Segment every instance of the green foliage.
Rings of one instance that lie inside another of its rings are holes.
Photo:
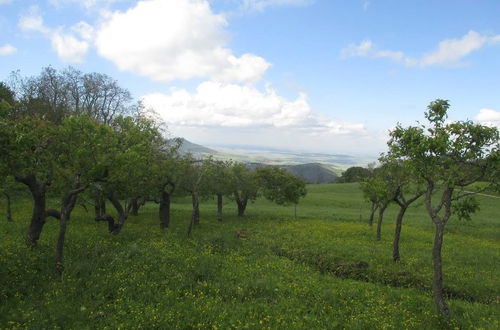
[[[300,198],[305,197],[307,193],[305,182],[285,170],[278,167],[262,167],[257,169],[256,175],[262,188],[262,195],[269,200],[274,202],[279,205],[298,204]]]
[[[477,198],[471,197],[466,197],[459,200],[455,203],[453,205],[453,214],[457,215],[458,219],[463,220],[471,220],[471,214],[472,214],[480,210],[480,206],[479,202]]]
[[[347,169],[347,170],[342,173],[341,177],[338,178],[338,182],[341,183],[345,183],[360,182],[367,179],[372,175],[372,171],[370,169],[358,166],[354,166]]]
[[[255,200],[257,197],[259,188],[255,172],[248,169],[245,164],[241,163],[235,163],[230,168],[230,173],[229,171],[230,179],[230,189],[233,193],[235,195],[248,200]]]

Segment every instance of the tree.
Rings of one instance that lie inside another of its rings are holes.
[[[110,159],[106,169],[107,174],[106,179],[101,185],[103,192],[118,214],[117,221],[109,213],[95,219],[98,221],[108,221],[108,230],[113,234],[119,233],[127,219],[131,209],[133,199],[142,196],[148,196],[151,192],[151,183],[155,174],[150,167],[154,162],[165,141],[153,121],[140,117],[124,117],[118,116],[113,122],[111,126],[113,133],[108,140],[109,145],[108,154]],[[121,204],[124,199],[126,204]]]
[[[399,244],[401,233],[403,219],[407,209],[410,205],[421,197],[425,192],[425,187],[422,181],[418,179],[418,176],[415,176],[414,171],[410,163],[406,161],[401,162],[391,160],[387,158],[381,157],[380,161],[382,162],[387,174],[387,183],[393,192],[393,200],[400,208],[396,218],[396,222],[393,243],[393,261],[396,262],[400,260]]]
[[[207,185],[206,176],[207,168],[202,160],[195,160],[189,155],[185,156],[188,160],[186,170],[182,179],[182,190],[191,196],[192,204],[192,213],[188,228],[187,235],[190,236],[194,225],[198,225],[200,221],[200,215],[199,204],[200,196],[204,195],[209,191]]]
[[[60,212],[54,212],[54,216],[59,219],[60,226],[56,249],[55,268],[56,274],[60,276],[63,270],[63,253],[67,226],[79,195],[93,183],[103,180],[105,175],[105,169],[109,163],[108,151],[110,146],[106,144],[112,129],[106,125],[100,124],[95,120],[86,116],[67,117],[54,133],[54,153],[58,155],[57,161],[54,165],[54,175],[52,184],[53,188],[61,197]]]
[[[392,158],[408,161],[415,170],[416,174],[425,182],[426,190],[424,197],[426,209],[435,227],[435,235],[432,253],[433,267],[433,296],[439,313],[444,316],[450,316],[450,309],[444,298],[443,285],[442,258],[441,254],[445,227],[453,211],[453,207],[459,200],[471,197],[471,193],[464,190],[470,185],[481,180],[486,180],[483,190],[496,183],[500,159],[499,144],[499,134],[496,128],[479,125],[469,121],[462,121],[446,123],[449,101],[439,99],[431,102],[425,115],[429,125],[403,127],[399,124],[390,134],[388,155]],[[467,215],[476,208],[470,207],[462,209]]]
[[[151,165],[150,171],[154,172],[152,185],[153,189],[153,193],[156,197],[159,193],[159,212],[160,228],[165,229],[169,227],[170,221],[170,210],[171,198],[179,185],[187,170],[190,164],[191,160],[189,157],[182,157],[178,152],[181,143],[180,139],[169,140],[164,149],[159,151],[155,160]]]
[[[230,169],[230,186],[235,200],[237,205],[237,216],[243,216],[247,206],[248,201],[252,201],[256,199],[258,194],[258,185],[257,178],[255,172],[248,169],[245,164],[241,163],[235,163]]]
[[[341,176],[338,180],[338,182],[342,183],[346,183],[359,182],[364,180],[368,178],[372,175],[372,171],[370,169],[358,166],[353,166],[344,171]]]
[[[256,174],[259,181],[259,186],[261,187],[263,196],[267,199],[279,205],[286,205],[295,204],[295,218],[296,216],[296,207],[299,202],[299,199],[306,196],[306,186],[304,181],[283,169],[278,167],[262,167],[257,169]]]
[[[134,107],[131,103],[132,99],[129,91],[120,87],[116,81],[107,75],[98,73],[83,73],[71,67],[61,71],[55,69],[50,67],[43,68],[39,76],[23,77],[19,71],[12,73],[9,87],[16,96],[19,105],[16,109],[17,114],[39,117],[57,124],[61,124],[65,117],[72,115],[85,115],[107,124],[111,124],[115,117],[129,115]]]
[[[231,190],[230,169],[231,165],[232,167],[232,162],[228,161],[214,160],[211,156],[204,160],[204,165],[206,169],[207,177],[207,184],[210,194],[216,195],[217,201],[217,220],[222,222],[223,210],[223,195],[229,195],[233,192]]]
[[[385,168],[379,168],[374,175],[361,183],[361,187],[363,191],[365,198],[372,202],[372,210],[369,222],[371,227],[373,224],[374,214],[377,209],[378,211],[378,215],[376,237],[377,240],[381,240],[381,232],[384,213],[389,205],[393,200],[395,192],[393,186],[387,181],[387,172]]]
[[[18,119],[4,122],[9,126],[12,133],[12,141],[9,152],[5,158],[7,165],[10,174],[14,176],[16,181],[25,184],[28,188],[32,196],[33,204],[32,216],[26,236],[26,243],[31,246],[36,245],[45,224],[46,217],[53,214],[46,209],[46,192],[52,181],[54,172],[53,171],[54,165],[57,160],[53,152],[54,142],[53,138],[55,127],[52,123],[44,120],[33,118],[20,118]]]

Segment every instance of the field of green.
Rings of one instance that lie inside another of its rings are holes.
[[[452,311],[451,320],[442,320],[436,314],[431,292],[433,227],[420,202],[407,212],[401,238],[401,263],[392,263],[392,236],[397,208],[393,205],[386,214],[381,241],[375,241],[375,228],[368,227],[369,204],[363,201],[357,184],[308,185],[308,195],[298,206],[295,220],[293,207],[280,207],[263,200],[249,204],[245,218],[237,218],[234,202],[225,200],[225,220],[221,224],[215,220],[215,201],[207,200],[201,204],[201,224],[195,228],[191,238],[186,237],[190,211],[189,199],[178,199],[172,206],[171,229],[160,232],[156,204],[147,204],[136,218],[131,216],[118,236],[108,234],[106,224],[94,222],[92,214],[77,206],[68,228],[63,279],[55,279],[52,270],[58,225],[49,218],[37,248],[32,250],[24,245],[23,236],[31,213],[29,200],[14,203],[14,223],[5,222],[2,203],[0,227],[0,328],[155,329],[335,329],[339,328],[358,329],[500,329],[500,199],[480,195],[481,209],[470,222],[451,218],[447,228],[443,250],[445,287]]]

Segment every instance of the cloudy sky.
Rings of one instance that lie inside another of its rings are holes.
[[[374,156],[385,150],[387,132],[398,123],[410,124],[423,119],[423,112],[430,101],[438,98],[449,99],[452,106],[450,120],[471,119],[490,125],[500,126],[500,0],[421,0],[417,1],[379,0],[52,0],[45,1],[0,0],[0,80],[7,80],[10,72],[19,69],[23,75],[36,75],[47,65],[62,69],[69,65],[85,72],[100,72],[112,76],[164,119],[173,135],[182,136],[194,142],[210,146],[237,145],[269,147],[298,151],[309,151]]]

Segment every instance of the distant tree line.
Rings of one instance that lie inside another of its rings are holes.
[[[260,195],[280,205],[297,204],[306,193],[304,182],[280,168],[259,168],[251,171],[244,164],[210,158],[201,160],[179,153],[181,139],[168,139],[164,124],[149,114],[140,102],[134,102],[130,93],[109,76],[98,73],[87,74],[71,68],[60,71],[47,66],[37,77],[23,77],[18,71],[12,74],[8,83],[0,83],[0,190],[6,198],[8,221],[13,221],[10,206],[13,191],[23,185],[32,197],[32,215],[24,238],[29,246],[36,245],[49,218],[59,221],[59,233],[55,251],[55,273],[61,275],[63,271],[64,249],[67,227],[76,204],[93,204],[94,220],[105,222],[110,234],[120,234],[129,216],[137,215],[142,205],[149,201],[157,202],[160,229],[169,228],[172,196],[191,196],[192,212],[187,229],[188,236],[200,221],[199,200],[216,195],[218,220],[223,221],[223,197],[230,198],[237,204],[238,216],[243,216],[248,204]],[[58,209],[47,209],[48,197],[59,199]],[[110,206],[116,211],[116,218],[107,211]]]

